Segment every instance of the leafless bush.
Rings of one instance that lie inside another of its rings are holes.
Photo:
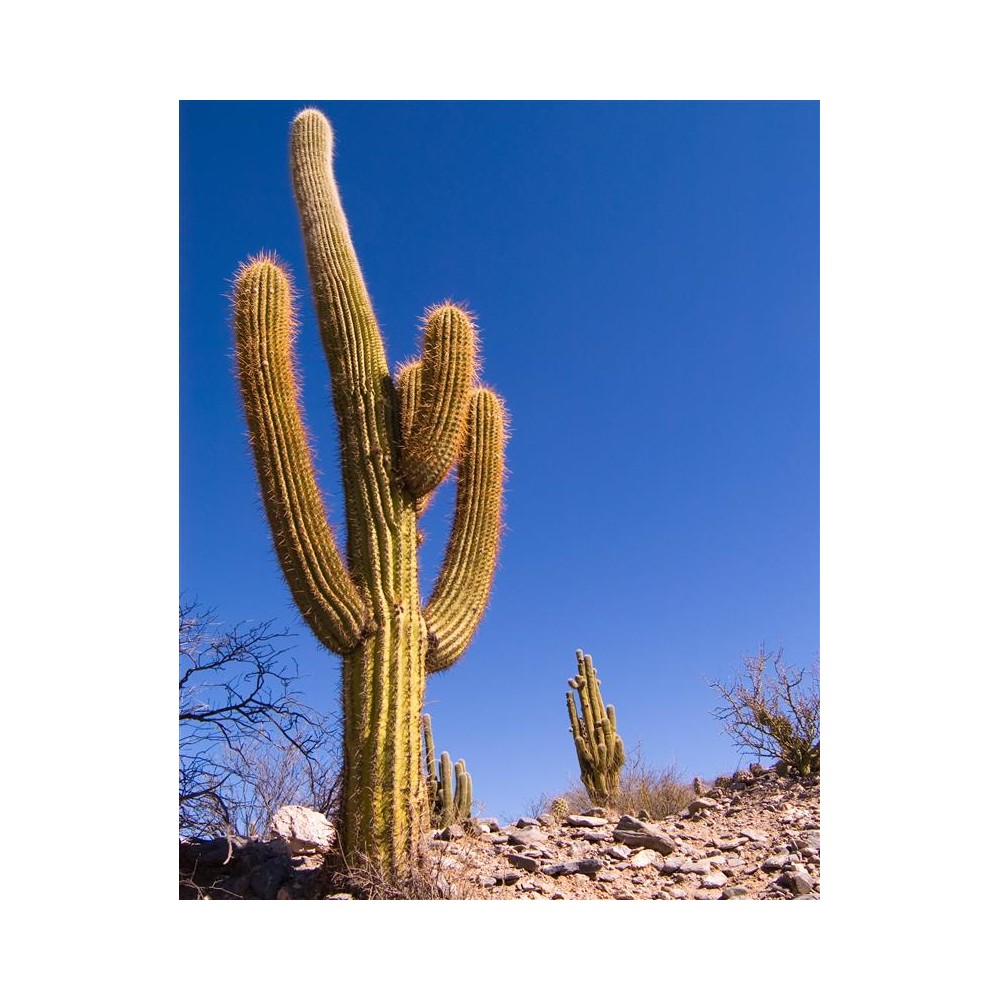
[[[302,704],[293,686],[298,674],[294,661],[284,662],[290,632],[277,629],[271,621],[226,627],[213,620],[212,613],[193,603],[181,605],[179,619],[179,722],[180,733],[179,834],[189,837],[239,836],[258,837],[265,833],[274,810],[285,804],[305,804],[329,815],[335,807],[339,766],[339,745],[334,721]]]
[[[784,663],[781,650],[769,654],[762,643],[756,655],[744,655],[742,668],[731,683],[709,682],[725,703],[712,713],[723,723],[723,731],[730,735],[736,748],[752,752],[757,759],[768,758],[794,768],[803,776],[820,771],[820,708],[818,659],[809,669],[800,669]]]

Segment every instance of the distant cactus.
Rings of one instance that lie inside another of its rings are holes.
[[[616,731],[615,709],[612,705],[605,706],[599,690],[600,684],[591,657],[577,649],[578,675],[568,681],[572,690],[566,694],[571,727],[581,772],[581,779],[592,802],[598,806],[609,805],[619,788],[620,773],[625,761],[623,741]],[[578,716],[573,691],[577,693],[580,703],[580,713]]]
[[[281,568],[301,614],[321,642],[342,659],[343,772],[338,839],[349,862],[372,862],[390,876],[404,875],[418,864],[429,815],[420,763],[420,721],[427,675],[451,667],[470,643],[487,605],[498,550],[506,431],[503,403],[493,391],[477,384],[477,335],[470,315],[453,304],[440,305],[425,316],[422,356],[391,377],[383,344],[348,229],[332,169],[333,132],[321,112],[307,108],[292,124],[291,166],[320,332],[329,367],[338,424],[346,529],[343,555],[327,519],[298,402],[298,382],[292,357],[294,294],[286,270],[266,254],[242,267],[233,294],[237,366],[262,497]],[[418,518],[435,488],[457,467],[456,511],[441,570],[427,603],[421,603],[417,560]]]
[[[565,797],[557,797],[550,802],[549,811],[559,823],[563,823],[570,813],[570,805],[568,801]]]
[[[471,818],[472,798],[472,782],[464,761],[458,759],[453,769],[449,753],[442,751],[440,759],[436,759],[431,724],[431,717],[426,714],[421,718],[424,741],[424,761],[429,801],[431,805],[431,822],[433,827],[447,827],[454,823]]]

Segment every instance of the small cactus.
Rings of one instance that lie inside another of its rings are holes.
[[[597,807],[610,804],[619,789],[620,773],[625,761],[623,741],[616,731],[615,709],[612,705],[605,706],[599,690],[600,684],[591,657],[577,649],[578,675],[568,681],[571,689],[566,695],[573,736],[581,772],[581,778],[591,800]],[[573,690],[580,699],[581,715],[577,714]]]
[[[570,806],[568,800],[563,797],[558,797],[552,800],[548,810],[559,823],[563,823],[570,813]]]
[[[471,818],[472,796],[472,782],[464,761],[460,759],[453,766],[449,754],[443,750],[438,761],[435,757],[430,715],[425,714],[422,718],[422,728],[424,740],[424,760],[431,814],[432,826],[441,828]]]

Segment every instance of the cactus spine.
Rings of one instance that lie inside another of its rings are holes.
[[[571,727],[581,772],[581,779],[591,800],[595,805],[604,806],[610,803],[619,789],[620,773],[625,760],[623,741],[616,731],[615,709],[612,705],[605,706],[599,690],[600,684],[591,657],[577,649],[578,675],[568,681],[571,689],[566,695]],[[580,702],[580,714],[578,715],[573,695],[575,690]]]
[[[472,782],[463,759],[457,760],[453,769],[449,754],[443,751],[438,761],[435,755],[430,716],[425,714],[422,719],[424,741],[425,771],[428,788],[428,797],[431,807],[431,822],[434,827],[446,827],[457,821],[471,818],[472,800]]]
[[[294,330],[291,279],[270,255],[259,256],[242,267],[236,279],[234,310],[238,372],[263,501],[279,561],[300,613],[324,645],[343,658],[343,785],[338,836],[348,858],[374,860],[386,873],[405,874],[417,859],[429,808],[420,763],[420,718],[427,674],[451,667],[469,644],[486,606],[498,552],[505,435],[504,405],[495,393],[476,384],[477,341],[471,316],[447,303],[425,315],[422,356],[391,378],[376,321],[353,247],[332,170],[333,132],[322,113],[309,108],[293,120],[291,143],[292,174],[320,330],[330,372],[339,431],[346,524],[346,559],[340,552],[325,513],[300,412],[292,354]],[[432,492],[457,464],[457,507],[443,565],[428,602],[421,604],[417,573],[418,519]]]

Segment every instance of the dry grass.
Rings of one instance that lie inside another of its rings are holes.
[[[619,791],[609,806],[617,812],[635,816],[644,811],[652,820],[659,820],[680,812],[697,796],[691,783],[684,781],[675,765],[663,769],[653,768],[644,762],[640,746],[629,758],[622,770]],[[579,813],[593,807],[583,784],[578,782],[559,795],[567,800],[571,813]],[[555,796],[543,796],[529,806],[536,813],[548,810]]]
[[[335,848],[326,855],[319,879],[319,898],[325,898],[345,892],[356,899],[373,900],[415,900],[476,898],[470,887],[475,868],[470,860],[443,851],[429,850],[415,870],[397,878],[388,877],[374,862],[363,858],[348,865],[342,853]]]

